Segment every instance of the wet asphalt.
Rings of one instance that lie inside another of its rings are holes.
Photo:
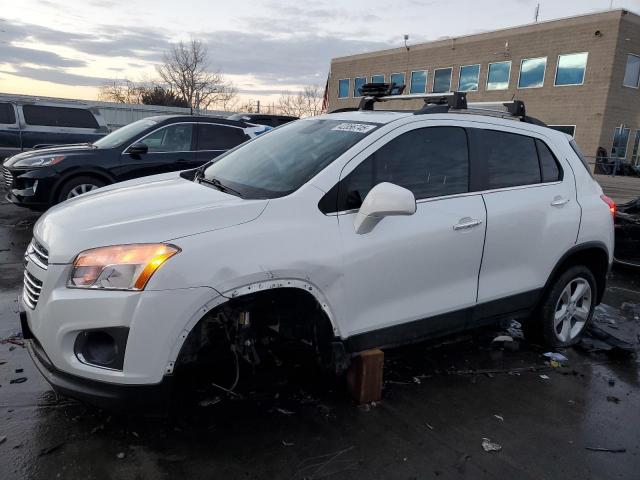
[[[534,479],[634,479],[640,470],[640,380],[638,354],[640,320],[629,304],[640,304],[640,272],[615,269],[604,300],[619,329],[635,342],[636,357],[620,358],[573,349],[562,352],[570,359],[566,367],[550,368],[540,347],[521,341],[517,350],[491,348],[490,341],[498,331],[487,331],[440,345],[423,344],[386,352],[383,401],[373,405],[355,406],[345,393],[341,384],[322,379],[309,366],[297,365],[237,400],[216,392],[199,392],[197,398],[185,393],[167,418],[154,419],[139,415],[113,415],[55,395],[37,371],[24,348],[10,343],[0,344],[0,479],[158,479],[179,478],[358,479],[505,478]],[[19,332],[16,300],[22,280],[22,257],[38,215],[2,202],[0,206],[0,339]],[[500,451],[485,452],[482,447],[483,437],[503,447]],[[587,448],[625,450],[621,452],[593,451]],[[10,380],[25,376],[24,383],[12,384]]]

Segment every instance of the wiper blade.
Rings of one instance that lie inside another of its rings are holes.
[[[204,183],[209,184],[226,193],[231,193],[239,197],[243,197],[242,193],[222,183],[219,179],[215,178],[207,178],[203,177],[199,179],[199,183]]]

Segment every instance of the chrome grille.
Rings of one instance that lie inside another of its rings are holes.
[[[28,247],[26,253],[26,257],[34,262],[35,264],[44,269],[47,269],[48,263],[49,253],[47,249],[34,238],[33,238]]]
[[[4,186],[8,189],[11,189],[13,182],[13,176],[11,172],[5,167],[2,167],[2,174],[4,182]]]
[[[30,309],[35,309],[41,292],[42,286],[42,282],[35,277],[26,270],[25,269],[24,275],[23,301]]]

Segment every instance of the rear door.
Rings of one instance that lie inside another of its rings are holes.
[[[197,165],[205,163],[232,148],[242,143],[250,138],[241,127],[212,123],[200,122],[197,128]]]
[[[118,172],[118,179],[123,180],[156,174],[188,169],[196,165],[195,138],[196,123],[191,122],[180,122],[162,126],[131,143],[142,143],[148,146],[148,152],[144,154],[130,154],[127,147],[121,155],[121,163]]]
[[[8,102],[0,102],[0,160],[6,157],[17,153],[21,150],[20,135],[20,130],[14,105]]]
[[[376,345],[394,344],[462,329],[475,302],[485,229],[485,210],[481,195],[469,193],[470,173],[466,131],[458,127],[428,127],[425,121],[399,128],[364,151],[344,168],[338,191],[338,223],[343,246],[343,255],[347,327],[353,343],[352,348],[360,350]],[[357,210],[371,188],[381,182],[390,182],[412,190],[417,202],[416,214],[408,216],[386,217],[367,234],[357,234],[353,226]]]
[[[562,255],[575,244],[579,227],[581,211],[576,199],[575,186],[571,170],[565,159],[555,155],[544,137],[519,130],[493,127],[469,129],[472,159],[482,173],[483,197],[487,211],[487,231],[479,282],[478,297],[479,308],[476,320],[487,315],[514,311],[532,307],[552,270]]]

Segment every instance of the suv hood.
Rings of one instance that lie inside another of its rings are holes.
[[[28,158],[32,158],[47,155],[49,156],[54,155],[63,155],[75,153],[84,153],[88,151],[93,151],[98,149],[90,144],[72,144],[68,145],[61,145],[59,146],[26,151],[12,156],[5,160],[4,165],[8,167],[14,165],[17,161]]]
[[[261,214],[269,200],[245,200],[222,192],[206,185],[201,185],[180,177],[178,171],[116,184],[66,201],[48,210],[34,226],[34,235],[49,249],[49,263],[69,263],[83,250],[107,245],[162,242],[200,233],[229,227],[254,220]]]

